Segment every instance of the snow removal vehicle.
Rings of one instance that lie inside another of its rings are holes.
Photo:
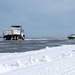
[[[24,40],[25,39],[24,30],[23,31],[22,26],[11,26],[11,28],[9,29],[4,30],[3,33],[3,39],[6,40],[17,40],[21,39]]]
[[[75,34],[70,34],[67,38],[71,39],[75,39]]]

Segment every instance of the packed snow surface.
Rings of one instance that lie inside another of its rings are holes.
[[[51,48],[47,47],[46,48],[36,51],[32,51],[20,53],[0,53],[0,75],[75,75],[75,45],[62,45],[64,46],[54,47],[49,47]]]

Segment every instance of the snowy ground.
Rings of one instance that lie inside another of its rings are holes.
[[[49,47],[44,48],[46,49],[42,49],[37,51],[33,51],[21,53],[0,53],[0,75],[75,75],[75,45],[63,45],[63,46],[49,48]]]

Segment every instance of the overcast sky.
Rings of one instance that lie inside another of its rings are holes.
[[[26,37],[67,37],[69,34],[74,33],[75,33],[75,0],[0,0],[0,33],[2,36],[3,30],[4,29],[10,28],[11,25],[22,25],[24,30],[25,30],[25,33]]]

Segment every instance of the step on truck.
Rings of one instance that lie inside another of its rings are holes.
[[[3,39],[6,40],[17,40],[21,39],[24,40],[25,39],[24,30],[23,31],[22,26],[11,26],[11,28],[9,29],[4,30],[3,33]]]

